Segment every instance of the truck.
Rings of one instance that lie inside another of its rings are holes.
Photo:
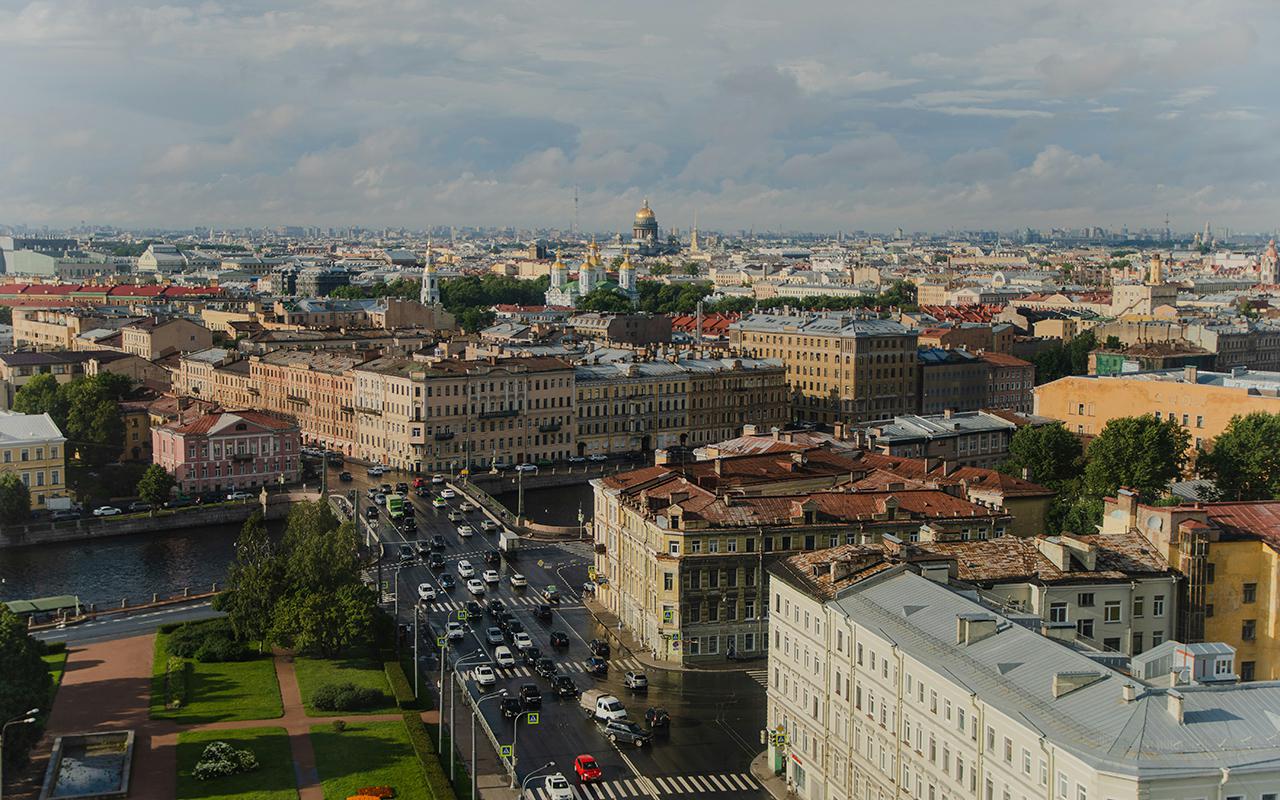
[[[604,723],[617,720],[623,720],[627,718],[627,713],[623,705],[617,697],[602,689],[593,689],[583,692],[579,698],[580,704],[588,718]]]
[[[386,499],[386,506],[389,518],[393,521],[398,521],[405,516],[405,512],[404,507],[405,503],[405,499],[403,495],[397,493],[388,495]]]
[[[511,531],[504,528],[500,531],[498,547],[501,551],[510,555],[514,555],[518,551],[520,539],[518,535]]]

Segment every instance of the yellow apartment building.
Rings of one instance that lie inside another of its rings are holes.
[[[65,496],[65,438],[48,414],[31,415],[0,411],[0,474],[16,473],[29,490],[31,509],[36,510],[46,507],[48,498]]]

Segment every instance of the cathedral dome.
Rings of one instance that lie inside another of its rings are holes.
[[[635,219],[636,223],[640,223],[652,220],[656,217],[655,216],[646,199],[642,207],[635,213]]]

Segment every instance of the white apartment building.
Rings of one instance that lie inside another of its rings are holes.
[[[768,724],[771,762],[803,800],[1032,800],[1276,800],[1280,789],[1280,683],[1169,686],[1139,680],[1106,667],[1078,651],[1010,621],[926,575],[946,580],[929,565],[894,564],[854,548],[828,563],[779,562],[770,569]]]

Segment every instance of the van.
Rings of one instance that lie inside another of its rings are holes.
[[[609,694],[603,690],[594,689],[583,693],[580,698],[580,704],[590,718],[605,722],[626,719],[627,715],[625,708],[615,695]]]

